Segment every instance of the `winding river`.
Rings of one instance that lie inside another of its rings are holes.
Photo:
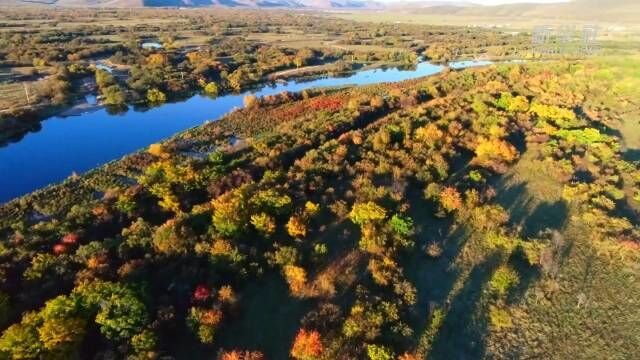
[[[308,81],[290,81],[286,83],[271,85],[237,94],[231,94],[214,98],[196,95],[184,101],[164,104],[158,107],[142,110],[130,109],[126,112],[112,115],[104,108],[74,116],[54,116],[44,120],[39,131],[27,134],[19,141],[0,148],[0,203],[7,201],[66,178],[74,172],[81,173],[145,147],[186,129],[199,125],[208,120],[219,118],[226,113],[242,105],[243,97],[251,93],[262,96],[279,93],[283,91],[298,92],[308,88],[369,84],[400,81],[439,73],[445,67],[422,61],[412,69],[389,68],[359,71],[345,77],[329,77]],[[487,61],[467,61],[448,64],[455,69],[491,64]]]

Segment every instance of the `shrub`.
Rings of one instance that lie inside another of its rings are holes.
[[[510,267],[502,265],[493,274],[489,283],[489,287],[493,293],[500,297],[507,295],[508,291],[519,283],[519,277],[516,271]]]
[[[491,305],[489,309],[489,318],[492,329],[500,330],[512,327],[512,320],[509,312],[496,306]]]

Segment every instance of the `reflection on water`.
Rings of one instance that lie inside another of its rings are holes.
[[[201,124],[207,120],[216,119],[235,108],[243,107],[242,100],[245,95],[251,93],[260,96],[275,94],[285,91],[297,92],[309,88],[368,84],[400,81],[439,73],[445,67],[423,62],[408,69],[391,68],[359,71],[347,76],[321,78],[308,81],[293,81],[275,84],[237,94],[230,94],[213,99],[206,96],[196,95],[184,101],[164,104],[158,107],[139,109],[133,108],[101,108],[95,111],[67,117],[55,116],[43,121],[41,130],[27,135],[18,142],[0,148],[0,203],[53,183],[61,181],[74,172],[81,173],[159,141],[181,131]],[[464,62],[449,64],[454,68],[484,65],[489,62]],[[86,102],[95,104],[95,97],[88,97]]]

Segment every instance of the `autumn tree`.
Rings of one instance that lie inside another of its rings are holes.
[[[259,105],[259,99],[254,95],[245,95],[243,99],[243,103],[246,108],[253,108]]]
[[[440,193],[439,200],[440,198],[440,204],[445,211],[450,212],[457,210],[461,208],[463,203],[459,192],[453,187],[445,187]]]
[[[275,220],[272,217],[265,213],[253,214],[250,219],[251,223],[257,231],[266,236],[269,236],[274,233],[276,226]]]
[[[307,276],[305,269],[301,267],[293,265],[285,265],[283,271],[291,292],[295,296],[302,296],[304,290],[306,286]]]
[[[292,215],[286,225],[289,235],[295,238],[302,238],[306,236],[307,230],[306,224],[303,218],[297,215]]]
[[[248,221],[247,205],[248,189],[246,186],[242,186],[226,193],[220,196],[213,201],[213,225],[220,234],[227,236],[234,236],[244,229]]]
[[[513,145],[506,141],[501,139],[491,138],[492,139],[481,138],[476,147],[475,152],[476,155],[472,162],[472,163],[489,168],[499,173],[502,173],[506,171],[506,164],[513,162],[518,156],[518,152]]]
[[[300,329],[294,340],[290,353],[293,358],[297,360],[312,360],[319,359],[322,354],[324,349],[319,332],[311,330]]]
[[[386,210],[373,202],[370,201],[365,203],[358,203],[354,204],[350,213],[349,216],[352,222],[358,225],[362,225],[368,223],[383,220],[386,216]]]
[[[189,249],[189,235],[183,231],[185,230],[177,219],[170,219],[161,226],[157,228],[153,236],[153,246],[157,252],[170,255],[185,254]]]
[[[147,91],[146,97],[148,102],[152,104],[158,104],[163,103],[167,100],[166,96],[163,92],[158,89],[154,88],[152,88]]]

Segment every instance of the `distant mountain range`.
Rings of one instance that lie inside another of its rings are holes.
[[[349,9],[368,10],[390,10],[404,12],[411,14],[431,14],[446,16],[457,16],[495,18],[531,18],[562,19],[592,21],[631,22],[640,23],[640,0],[575,0],[570,2],[541,4],[537,3],[524,3],[493,6],[482,6],[466,0],[455,1],[429,0],[380,1],[372,0],[0,0],[0,5],[39,4],[76,7],[211,7],[250,8],[316,9],[325,10],[345,10]]]
[[[0,0],[0,6],[6,5],[35,4],[76,7],[200,7],[217,6],[233,8],[278,8],[301,9],[383,9],[383,4],[375,1],[351,0]]]

